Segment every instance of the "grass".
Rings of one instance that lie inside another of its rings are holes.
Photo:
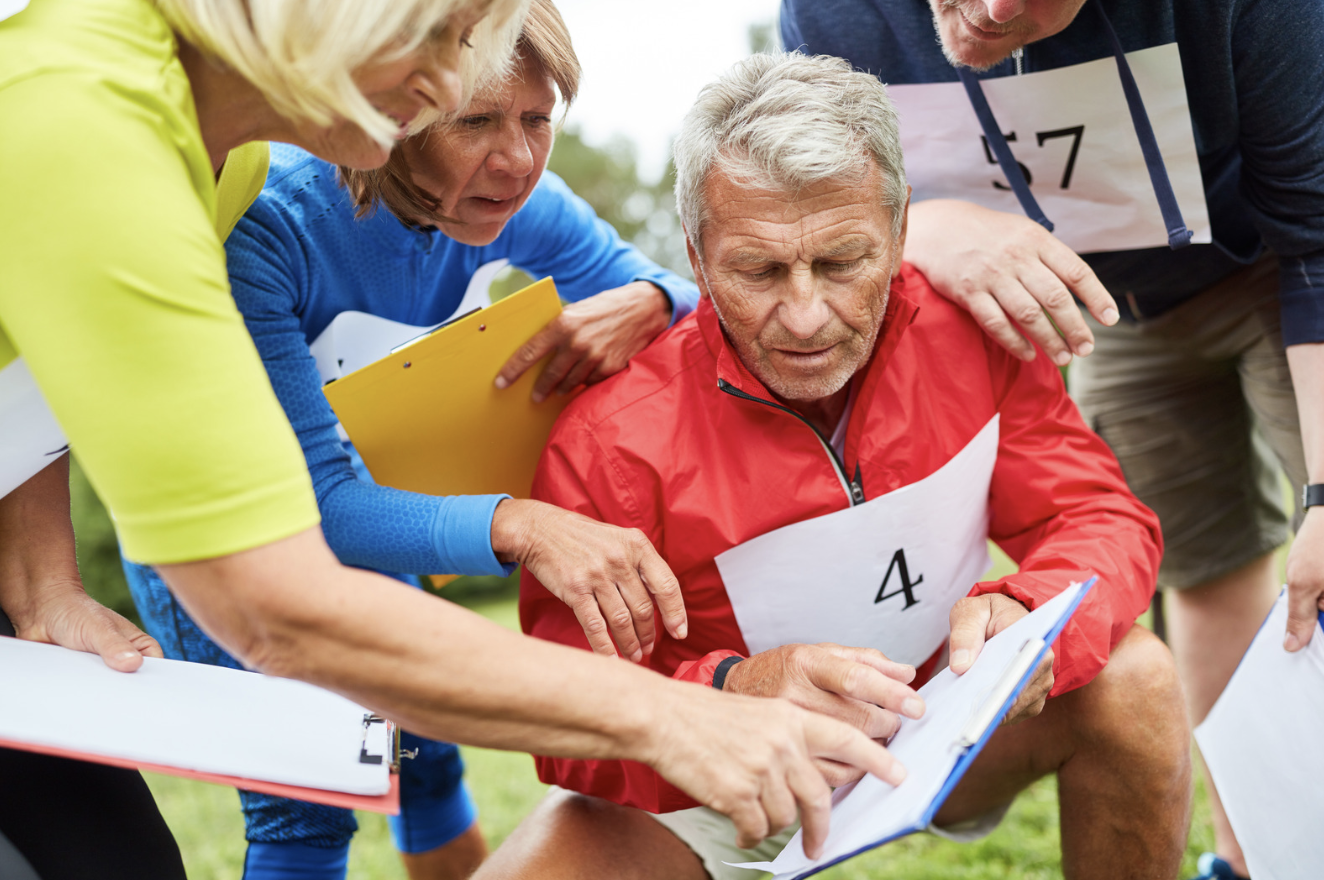
[[[853,859],[821,874],[825,880],[990,880],[1013,877],[1035,880],[1061,878],[1055,780],[1042,780],[1021,795],[997,832],[974,844],[957,844],[926,835],[915,835]],[[148,781],[180,845],[191,880],[234,880],[241,875],[245,846],[237,795],[232,789],[178,778],[147,774]],[[493,848],[498,845],[541,798],[546,787],[537,781],[531,757],[521,754],[464,747],[468,783],[478,805],[481,825]],[[359,813],[360,830],[351,846],[350,880],[403,880],[406,876],[395,853],[385,819],[377,814]],[[509,628],[518,628],[511,579],[462,579],[445,588],[445,594]],[[1194,875],[1196,857],[1213,846],[1208,803],[1201,786],[1197,783],[1194,817],[1181,877]],[[999,554],[994,573],[1009,571],[1011,563]]]

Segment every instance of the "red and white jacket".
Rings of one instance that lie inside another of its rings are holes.
[[[532,497],[614,524],[642,529],[680,580],[688,616],[688,638],[678,642],[661,630],[648,664],[661,674],[709,686],[719,661],[748,652],[713,558],[765,532],[848,507],[921,480],[947,463],[998,413],[1001,434],[990,489],[990,536],[1020,567],[1018,574],[974,586],[969,595],[1002,592],[1034,609],[1073,581],[1097,574],[1100,578],[1055,645],[1054,696],[1089,683],[1152,598],[1161,552],[1158,518],[1131,494],[1109,449],[1083,422],[1066,393],[1059,372],[1043,354],[1026,365],[988,338],[966,312],[937,295],[918,271],[906,264],[894,284],[875,352],[860,374],[845,436],[844,475],[813,428],[782,407],[742,363],[728,343],[709,300],[632,360],[627,370],[581,394],[558,419],[536,473]],[[641,763],[536,758],[541,780],[655,813],[687,808],[696,803]],[[588,643],[572,611],[524,570],[519,615],[525,633],[588,650]],[[936,657],[922,668],[916,686],[932,673]]]

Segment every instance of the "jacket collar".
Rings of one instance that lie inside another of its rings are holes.
[[[918,313],[919,306],[907,283],[910,267],[904,265],[902,270],[893,281],[883,323],[872,356],[851,381],[858,381],[862,374],[868,386],[874,384],[899,344],[901,338]],[[772,395],[742,362],[727,338],[711,301],[707,296],[703,296],[696,310],[696,319],[705,342],[715,359],[714,388],[719,380],[723,380],[744,393],[772,400]],[[860,392],[870,391],[871,387],[861,387]]]

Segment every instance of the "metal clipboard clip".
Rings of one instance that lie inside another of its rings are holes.
[[[362,722],[363,727],[359,763],[363,764],[380,765],[386,759],[385,755],[370,753],[368,743],[369,734],[374,724],[386,724],[390,755],[389,767],[391,773],[399,774],[402,760],[416,758],[419,749],[411,750],[403,749],[401,745],[401,730],[399,726],[385,718],[371,713],[365,713]]]
[[[1006,702],[1015,693],[1024,677],[1036,662],[1046,644],[1044,640],[1035,638],[1027,641],[1009,663],[997,681],[971,716],[955,744],[958,748],[970,748],[978,744],[985,732],[996,722]]]

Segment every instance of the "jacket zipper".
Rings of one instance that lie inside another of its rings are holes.
[[[860,468],[857,463],[854,479],[848,477],[844,464],[830,443],[812,423],[798,413],[773,401],[762,399],[739,390],[723,379],[718,378],[718,389],[734,397],[764,405],[790,414],[809,428],[820,442],[830,460],[852,507],[863,503],[866,499],[862,484]]]

